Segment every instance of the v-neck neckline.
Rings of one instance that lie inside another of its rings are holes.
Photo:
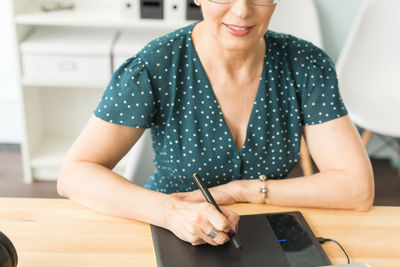
[[[223,123],[226,130],[230,136],[231,142],[234,148],[235,155],[242,154],[245,149],[246,149],[246,145],[248,141],[249,133],[254,115],[256,107],[255,107],[258,102],[257,100],[261,98],[260,93],[261,95],[264,78],[266,74],[266,61],[268,45],[264,35],[265,47],[261,75],[259,81],[256,95],[253,101],[252,107],[248,122],[247,122],[245,138],[243,143],[239,150],[237,146],[236,147],[236,143],[231,131],[227,124],[226,120],[214,91],[212,87],[209,79],[198,54],[193,42],[192,33],[195,26],[198,22],[196,22],[191,25],[188,32],[189,34],[188,40],[189,44],[194,52],[194,56],[199,65],[200,70],[206,78],[206,84],[212,98],[212,102],[217,103],[217,107],[220,115],[222,118]]]

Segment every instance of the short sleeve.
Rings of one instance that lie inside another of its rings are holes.
[[[129,59],[116,70],[102,97],[100,102],[94,112],[97,117],[111,123],[140,128],[148,128],[154,125],[156,107],[151,85],[151,81],[146,66],[139,57],[134,57]]]
[[[311,50],[308,54],[305,61],[301,66],[308,66],[306,73],[304,75],[304,82],[301,94],[302,116],[302,121],[303,125],[310,125],[319,124],[348,114],[340,95],[337,76],[334,64],[327,54],[319,48],[312,46]]]

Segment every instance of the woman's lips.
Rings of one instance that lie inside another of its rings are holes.
[[[244,36],[248,34],[250,34],[249,33],[253,27],[254,26],[242,26],[230,24],[224,24],[224,25],[229,33],[235,36]]]

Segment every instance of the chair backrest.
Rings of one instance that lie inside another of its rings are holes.
[[[396,137],[400,137],[400,84],[398,80],[400,76],[400,0],[367,0],[362,7],[339,57],[337,64],[340,91],[351,118],[358,125],[364,128],[380,134]]]
[[[323,48],[323,44],[320,25],[319,19],[314,0],[281,0],[277,6],[274,14],[272,17],[269,28],[275,31],[291,34],[295,36],[311,42],[318,47]]]
[[[126,157],[127,157],[127,165],[124,174],[124,176],[133,182],[138,185],[143,186],[152,173],[156,169],[153,162],[154,152],[152,148],[152,142],[149,128],[148,130],[147,128],[140,138],[136,143],[131,149]]]

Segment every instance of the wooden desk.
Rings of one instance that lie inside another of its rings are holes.
[[[18,252],[19,258],[19,267],[31,266],[156,266],[149,225],[144,223],[106,216],[87,209],[69,200],[58,199],[0,198],[0,231],[4,232],[13,242]],[[375,207],[369,212],[357,212],[338,210],[310,209],[287,208],[252,204],[237,204],[228,207],[242,214],[249,214],[298,210],[302,212],[316,236],[321,236],[338,240],[347,251],[353,262],[367,262],[373,267],[400,267],[400,207]],[[323,247],[333,263],[337,264],[346,262],[344,255],[334,243],[325,243]]]

